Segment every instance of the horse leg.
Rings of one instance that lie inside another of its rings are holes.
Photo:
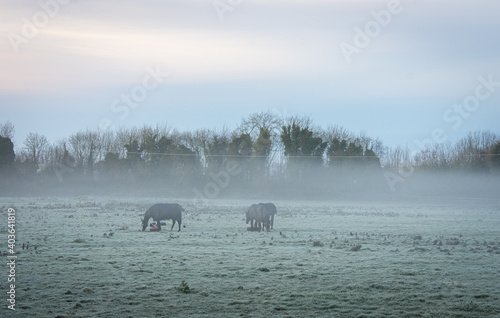
[[[181,229],[181,221],[177,221],[178,225],[178,229],[179,228],[178,230],[180,233]]]
[[[176,221],[174,220],[172,220],[172,226],[170,231],[172,231],[172,230],[174,226]]]

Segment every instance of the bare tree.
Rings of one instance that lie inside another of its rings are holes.
[[[454,164],[453,153],[453,147],[449,141],[445,143],[435,143],[427,146],[423,149],[418,152],[414,157],[415,164],[421,167],[436,168],[444,169],[445,168],[450,168]]]
[[[272,138],[279,137],[281,126],[283,120],[276,114],[272,112],[268,111],[269,112],[263,112],[251,114],[247,118],[243,118],[237,130],[239,134],[249,134],[255,141],[259,136],[262,129],[266,130],[270,132]]]
[[[87,174],[92,174],[96,163],[105,159],[106,153],[113,149],[113,145],[110,139],[111,137],[108,132],[85,130],[87,131],[81,131],[70,136],[69,141],[73,156],[75,157],[78,165],[82,167]]]
[[[6,138],[13,140],[15,130],[14,126],[10,121],[6,121],[5,123],[0,124],[0,136]]]
[[[333,126],[331,126],[327,127],[326,131],[323,132],[323,139],[324,139],[330,143],[334,140],[336,139],[341,140],[345,140],[349,141],[354,140],[354,135],[345,128],[341,126],[337,125]]]
[[[125,145],[130,145],[135,142],[133,141],[139,142],[140,138],[141,138],[140,131],[140,130],[135,127],[133,127],[128,129],[124,128],[119,129],[116,134],[115,142],[120,146],[119,153],[119,157],[121,158],[125,158],[127,153],[127,151],[125,147]]]
[[[228,128],[225,125],[220,131],[214,130],[209,131],[209,138],[207,143],[205,144],[204,153],[209,169],[213,171],[221,171],[224,169],[224,165],[228,159],[227,157],[229,149],[229,145],[231,141],[231,134]]]
[[[37,133],[29,133],[24,143],[24,150],[26,151],[27,159],[31,161],[35,169],[38,170],[42,162],[43,156],[49,144],[45,136],[41,135]]]
[[[470,168],[484,168],[486,165],[484,156],[489,152],[498,141],[499,137],[489,130],[485,131],[476,130],[476,131],[470,132],[463,138],[458,141],[455,146],[455,161],[458,166]]]
[[[83,167],[87,156],[87,147],[85,138],[85,134],[82,132],[77,132],[79,133],[74,134],[69,137],[69,144],[71,147],[72,153],[76,159],[78,165]]]
[[[100,158],[99,156],[98,161],[102,161],[104,160],[107,153],[119,153],[122,146],[118,144],[113,131],[107,130],[109,131],[101,131],[100,134],[101,141],[100,144],[102,148],[100,152],[100,154],[104,156]]]
[[[368,136],[365,132],[361,132],[357,135],[349,131],[345,128],[341,126],[335,125],[337,126],[329,126],[326,131],[322,132],[323,139],[328,142],[329,148],[338,143],[343,143],[347,148],[350,144],[352,148],[353,147],[360,147],[362,150],[362,155],[366,155],[367,151],[372,151],[379,158],[383,158],[385,155],[386,149],[383,145],[383,142],[378,138],[373,138]]]
[[[160,145],[162,141],[167,140],[170,136],[171,128],[165,124],[163,125],[156,125],[155,127],[149,126],[144,125],[139,131],[140,137],[139,142],[140,146],[143,151],[143,156],[145,161],[149,163],[153,161],[158,161],[160,154],[166,152],[167,149],[163,149]]]
[[[398,169],[410,166],[414,164],[410,149],[409,149],[408,145],[404,146],[399,145],[394,148],[390,147],[386,149],[386,153],[383,159],[383,164],[385,167]]]
[[[186,132],[182,134],[182,137],[185,142],[187,147],[195,152],[198,160],[204,170],[207,166],[207,161],[205,157],[205,152],[203,150],[207,148],[210,132],[206,129],[199,129],[193,132]]]
[[[266,112],[254,113],[243,119],[236,131],[240,134],[249,134],[256,147],[256,155],[268,157],[259,159],[260,172],[267,174],[281,174],[285,168],[287,159],[284,154],[285,150],[281,138],[282,126],[287,124],[291,117],[275,112],[268,111]],[[267,171],[262,170],[265,165],[267,167]],[[299,121],[299,116],[295,118]]]
[[[51,144],[53,145],[48,145],[46,152],[46,164],[49,166],[58,166],[62,161],[64,153],[64,151],[66,143],[63,139],[57,143]]]

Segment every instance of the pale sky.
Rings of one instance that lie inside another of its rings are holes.
[[[235,128],[242,118],[252,113],[269,110],[279,114],[308,115],[318,126],[340,125],[354,132],[363,132],[372,137],[379,137],[387,146],[406,145],[414,149],[416,140],[431,138],[434,129],[441,129],[450,141],[464,136],[473,129],[489,129],[500,134],[500,2],[495,0],[464,1],[386,0],[171,0],[167,1],[97,0],[0,0],[0,123],[10,120],[16,128],[15,143],[19,148],[29,132],[42,133],[53,143],[86,128],[156,125],[163,122],[181,131],[202,128]]]

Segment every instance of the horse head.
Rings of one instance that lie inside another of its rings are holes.
[[[148,220],[141,218],[142,226],[142,231],[146,231],[145,230],[148,224],[147,222]]]
[[[255,220],[257,216],[257,204],[252,204],[248,209],[246,213],[246,223],[247,225],[250,221],[252,226],[253,226],[253,220]]]

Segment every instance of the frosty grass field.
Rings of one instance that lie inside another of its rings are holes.
[[[16,312],[7,309],[7,276],[6,255],[1,270],[0,289],[3,295],[0,316],[5,317],[500,317],[500,202],[496,200],[444,200],[421,203],[316,202],[310,201],[274,201],[278,209],[273,230],[268,233],[247,231],[244,213],[251,201],[219,200],[199,205],[191,201],[160,198],[83,198],[0,198],[1,236],[5,239],[0,249],[4,254],[7,248],[7,208],[15,207],[17,227]],[[158,202],[179,202],[185,209],[182,232],[170,231],[171,220],[161,232],[140,231],[140,219],[150,205]],[[184,280],[191,293],[183,293],[180,286]],[[22,250],[22,244],[28,242],[30,248]]]

